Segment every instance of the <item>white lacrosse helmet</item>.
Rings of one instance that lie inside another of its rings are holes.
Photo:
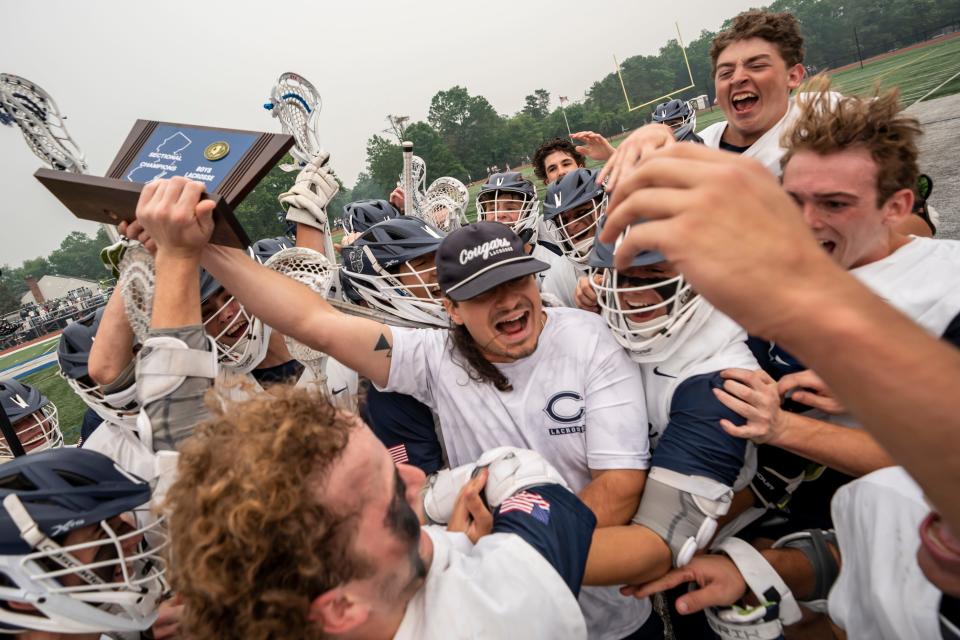
[[[43,395],[36,388],[12,379],[0,381],[0,404],[26,452],[31,453],[62,447],[63,443],[63,435],[60,429],[57,407]],[[0,437],[0,462],[4,462],[15,457],[5,437]]]
[[[629,353],[632,359],[639,363],[661,362],[673,354],[690,332],[683,332],[684,327],[694,331],[704,322],[712,310],[694,290],[682,274],[666,278],[633,278],[616,270],[613,263],[615,247],[596,240],[589,258],[590,267],[589,280],[597,295],[598,306],[614,337]],[[666,261],[658,251],[642,251],[633,260],[630,267],[645,267]],[[643,299],[645,292],[653,293],[660,302],[631,304],[630,299]],[[602,220],[596,233],[603,228]],[[621,233],[617,246],[624,237]],[[650,317],[656,311],[664,312]]]
[[[588,169],[580,168],[565,175],[548,186],[544,206],[544,219],[553,222],[557,230],[561,248],[566,257],[578,265],[586,265],[594,242],[598,221],[605,213],[608,200],[603,186],[596,184],[596,171]],[[574,211],[583,208],[578,214]]]
[[[18,458],[0,467],[0,603],[0,628],[70,634],[143,631],[154,623],[158,604],[167,588],[163,576],[167,565],[161,553],[168,543],[163,519],[149,516],[147,508],[151,495],[150,484],[124,471],[104,454],[70,447]]]
[[[217,350],[219,363],[227,369],[242,374],[248,373],[257,367],[264,359],[268,350],[271,328],[263,323],[260,319],[248,313],[241,303],[235,301],[235,296],[228,296],[218,308],[204,314],[203,325],[205,330],[214,340]],[[200,275],[201,304],[205,303],[224,288],[203,268]],[[213,322],[236,302],[235,313],[218,332]]]
[[[519,172],[504,172],[490,175],[485,183],[481,186],[476,199],[477,221],[490,221],[505,223],[527,243],[536,243],[539,227],[541,222],[540,205],[536,189],[532,182],[523,178]]]
[[[436,252],[444,236],[443,232],[419,218],[400,216],[372,226],[350,245],[342,249],[341,282],[347,297],[354,303],[362,303],[396,317],[430,326],[449,327],[449,320],[442,303],[442,296],[436,281],[436,266],[417,270],[408,263],[422,256]],[[407,265],[406,277],[413,279],[417,284],[405,284],[394,271]]]

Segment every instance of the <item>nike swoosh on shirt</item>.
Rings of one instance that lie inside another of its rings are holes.
[[[348,388],[347,386],[341,387],[343,388],[333,390],[331,394],[336,395],[343,392],[344,391]]]
[[[665,377],[672,378],[676,379],[678,377],[673,375],[660,371],[658,367],[655,366],[653,371],[657,375]]]

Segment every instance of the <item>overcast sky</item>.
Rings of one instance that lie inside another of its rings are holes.
[[[322,94],[321,139],[342,179],[351,187],[365,164],[365,140],[387,126],[385,114],[406,114],[424,120],[433,94],[458,84],[486,97],[501,114],[513,114],[521,108],[525,96],[540,87],[550,92],[554,108],[558,94],[581,100],[591,83],[613,70],[613,57],[655,53],[674,33],[674,20],[678,18],[684,41],[694,40],[703,28],[716,30],[725,19],[755,4],[747,0],[688,0],[682,4],[636,0],[465,2],[454,0],[287,0],[270,2],[239,0],[167,0],[162,2],[49,0],[3,3],[4,34],[0,41],[0,71],[26,77],[50,92],[67,118],[69,132],[85,152],[91,173],[102,175],[137,118],[277,132],[280,126],[262,107],[278,75],[293,70],[310,80]],[[0,264],[18,265],[25,259],[49,254],[72,229],[94,233],[95,224],[78,221],[31,176],[42,163],[30,152],[18,130],[0,126],[0,176],[2,229]]]

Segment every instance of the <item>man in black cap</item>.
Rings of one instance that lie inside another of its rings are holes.
[[[182,196],[183,186],[173,178],[158,198],[143,198],[136,215],[159,245],[170,244],[185,256],[203,252],[203,265],[248,308],[271,327],[331,356],[366,377],[381,389],[410,394],[437,412],[451,466],[474,461],[487,449],[507,445],[534,449],[546,458],[597,515],[599,527],[627,523],[636,510],[650,458],[643,385],[638,371],[597,316],[572,308],[543,308],[533,275],[548,266],[525,253],[521,239],[505,225],[489,222],[473,223],[446,236],[437,253],[438,278],[453,325],[449,330],[396,328],[339,312],[303,286],[252,261],[243,252],[206,244],[213,226],[209,215],[195,213],[196,201]],[[655,627],[659,622],[646,601],[624,599],[615,588],[584,589],[580,596],[591,637],[614,640],[633,634],[648,618]]]

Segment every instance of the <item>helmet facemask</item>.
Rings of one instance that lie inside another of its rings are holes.
[[[449,321],[442,302],[443,298],[437,283],[436,265],[421,269],[416,269],[410,260],[387,270],[379,263],[368,246],[364,246],[362,250],[377,276],[353,271],[347,272],[356,291],[366,303],[375,308],[403,319],[447,328]]]
[[[214,339],[218,353],[218,361],[222,366],[242,374],[252,371],[266,356],[269,341],[270,329],[257,318],[246,311],[242,304],[237,303],[237,310],[235,314],[223,328],[217,331],[215,321],[235,300],[235,296],[229,296],[216,310],[204,315],[203,324],[206,333]]]
[[[61,375],[70,387],[84,402],[91,409],[100,417],[106,421],[133,429],[135,429],[140,407],[136,396],[135,373],[135,361],[131,361],[118,379],[108,385],[99,385],[95,383],[86,376],[76,379],[66,375],[61,369]]]
[[[0,608],[0,621],[19,627],[66,633],[142,630],[152,624],[159,600],[168,588],[164,578],[166,563],[162,553],[169,543],[164,519],[153,517],[147,509],[130,512],[85,526],[73,521],[64,524],[62,535],[52,534],[59,542],[43,534],[16,494],[9,494],[2,503],[20,531],[21,537],[34,549],[30,553],[5,558],[2,569],[14,586],[0,586],[0,600],[32,604],[36,612],[18,612],[11,607]],[[38,591],[44,595],[39,601],[24,596]]]
[[[605,214],[608,201],[608,196],[604,195],[600,198],[594,198],[589,206],[580,211],[576,208],[558,214],[554,220],[560,236],[562,250],[569,260],[584,266],[587,262],[590,252],[594,245],[598,220]]]
[[[499,222],[508,226],[527,243],[536,243],[539,220],[539,200],[536,196],[516,191],[494,190],[479,193],[475,203],[479,221],[486,221]]]
[[[696,293],[682,275],[664,278],[648,277],[630,277],[610,268],[591,269],[590,281],[596,293],[602,316],[610,328],[616,340],[628,351],[635,362],[659,362],[670,356],[678,345],[677,337],[679,332],[690,320],[701,305],[702,298]]]
[[[47,401],[34,412],[22,418],[12,425],[25,452],[36,452],[63,446],[63,435],[60,428],[57,408],[52,402]],[[0,462],[4,459],[12,459],[14,455],[5,438],[0,438]]]

